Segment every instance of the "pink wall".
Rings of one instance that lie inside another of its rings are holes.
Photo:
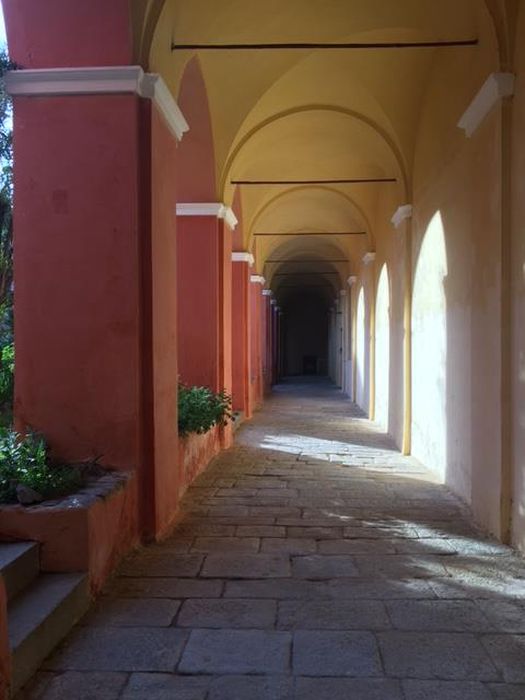
[[[134,96],[16,98],[14,126],[15,174],[15,340],[17,348],[15,411],[18,428],[29,426],[45,433],[55,454],[67,460],[83,460],[100,456],[102,463],[125,469],[136,468],[140,462],[140,417],[139,218],[138,184],[139,156],[139,101]]]
[[[178,97],[178,105],[191,127],[178,147],[177,196],[177,202],[216,202],[215,167],[214,146],[207,94],[206,88],[198,59],[194,57],[187,65],[182,79]]]
[[[250,417],[251,410],[249,384],[250,378],[250,353],[249,314],[250,269],[248,262],[233,262],[232,320],[232,353],[233,381],[232,385],[233,393],[233,408],[240,411],[244,411],[246,417]]]
[[[66,0],[3,0],[2,3],[7,27],[10,55],[13,60],[24,68],[38,68],[125,65],[132,63],[132,28],[130,19],[129,0],[93,0],[78,2]]]
[[[175,198],[178,148],[175,139],[157,110],[153,108],[151,123],[151,190],[152,202],[151,206],[152,316],[152,381],[154,402],[153,406],[155,473],[155,497],[156,509],[155,533],[161,533],[166,529],[175,515],[181,486],[178,482],[177,464],[178,444],[177,411],[178,364],[177,357],[177,283]]]
[[[180,378],[183,383],[208,386],[216,390],[220,389],[221,377],[219,366],[219,341],[220,337],[219,300],[219,222],[215,216],[206,217],[197,216],[193,217],[178,217],[177,233],[178,325],[178,349]]]
[[[11,659],[9,647],[7,623],[7,596],[2,576],[0,574],[0,700],[7,700],[8,696],[8,690],[11,674]]]

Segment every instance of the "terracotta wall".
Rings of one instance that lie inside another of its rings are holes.
[[[178,368],[177,357],[177,293],[176,234],[175,200],[177,164],[177,143],[162,116],[153,107],[151,123],[151,218],[151,271],[152,291],[151,302],[152,358],[153,418],[154,436],[153,441],[155,468],[155,530],[157,534],[166,530],[177,511],[180,486],[177,471],[176,456],[178,451],[177,404]]]
[[[525,7],[522,2],[516,32],[516,54],[515,61],[516,83],[513,101],[512,128],[511,216],[512,248],[512,292],[513,296],[512,319],[513,342],[512,347],[512,429],[513,433],[512,450],[513,484],[513,541],[525,552],[525,320],[525,155],[525,135],[524,131],[525,117],[525,46],[522,38],[525,34]]]

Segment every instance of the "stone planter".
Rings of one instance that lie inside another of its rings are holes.
[[[83,489],[76,493],[59,500],[48,501],[34,506],[8,505],[0,506],[0,541],[20,540],[38,542],[41,546],[41,570],[49,572],[84,572],[88,574],[92,593],[98,592],[109,574],[124,554],[139,543],[137,513],[137,487],[135,474],[120,472],[109,472],[103,477],[89,481]]]

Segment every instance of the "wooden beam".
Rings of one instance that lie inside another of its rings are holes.
[[[302,50],[356,50],[391,49],[410,49],[460,47],[473,47],[479,44],[477,37],[466,39],[404,42],[400,41],[380,42],[285,42],[249,43],[172,43],[171,51],[249,51]]]
[[[301,259],[268,259],[264,264],[271,263],[283,263],[300,264],[309,263],[313,264],[320,263],[346,263],[350,261],[347,259],[327,259],[323,260]]]
[[[311,180],[303,179],[281,180],[230,180],[230,184],[235,185],[262,186],[275,185],[313,185],[336,184],[360,184],[383,183],[390,183],[397,182],[397,178],[393,177],[384,177],[380,178],[351,178],[329,179],[315,179]]]
[[[367,231],[357,231],[353,232],[308,232],[286,233],[254,233],[253,236],[288,236],[292,237],[299,236],[339,236],[362,235],[367,235]]]

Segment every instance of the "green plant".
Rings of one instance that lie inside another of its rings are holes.
[[[41,500],[65,495],[78,489],[81,484],[81,476],[78,470],[72,467],[54,466],[49,462],[47,445],[42,437],[34,433],[23,436],[9,428],[0,428],[0,502],[6,503],[15,502],[19,497],[18,487],[23,486],[28,487],[33,490],[39,495]]]
[[[14,352],[14,347],[13,342],[9,344],[5,345],[0,349],[0,407],[7,404],[12,405],[14,384],[14,363],[15,359]]]
[[[231,398],[224,390],[217,393],[206,387],[193,386],[189,387],[179,383],[178,400],[178,430],[180,435],[186,435],[193,432],[200,434],[205,433],[215,425],[224,426],[232,417],[231,404]]]

